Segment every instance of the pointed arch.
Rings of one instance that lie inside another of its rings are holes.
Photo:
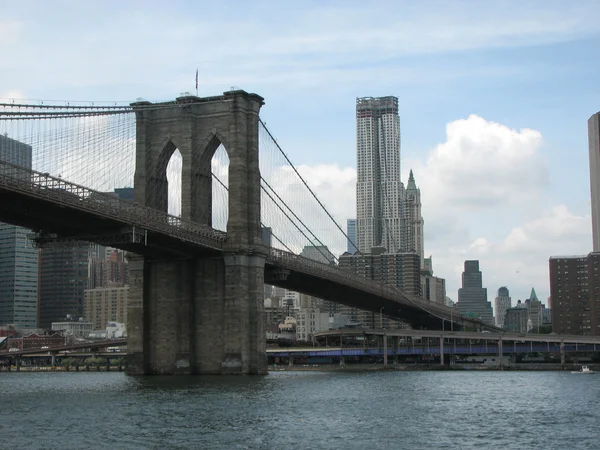
[[[198,155],[202,158],[201,162],[211,161],[216,151],[221,144],[226,150],[231,147],[229,147],[227,140],[223,133],[216,129],[212,129],[206,136],[200,145]]]
[[[194,194],[190,198],[191,207],[189,213],[190,220],[205,224],[222,230],[226,230],[228,214],[228,196],[227,185],[229,165],[229,155],[227,149],[227,138],[216,129],[212,129],[201,139],[192,154],[191,190]],[[224,150],[226,158],[221,155],[220,159],[226,159],[226,174],[215,174],[218,178],[213,178],[213,166],[214,158],[219,152],[220,148]]]
[[[150,160],[149,163],[152,164],[148,170],[149,178],[147,182],[145,193],[145,205],[163,212],[168,212],[168,190],[167,167],[172,156],[178,147],[172,138],[168,138],[158,153],[154,161]]]
[[[157,176],[166,170],[168,164],[173,154],[179,147],[175,141],[171,136],[165,144],[159,154],[156,163],[155,167],[155,171]]]
[[[212,182],[212,202],[213,228],[223,231],[227,231],[229,215],[229,176],[230,162],[229,155],[225,146],[221,143],[215,151],[211,160],[211,170],[213,175]]]
[[[181,217],[182,205],[183,160],[182,154],[178,148],[174,149],[169,160],[165,171],[167,180],[167,210],[168,214]]]

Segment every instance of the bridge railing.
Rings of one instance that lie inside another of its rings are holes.
[[[106,193],[95,191],[68,181],[6,162],[0,160],[0,186],[4,186],[13,191],[22,192],[31,196],[44,199],[67,206],[72,206],[79,210],[87,211],[102,216],[152,231],[161,232],[180,239],[215,249],[222,249],[226,239],[226,233],[167,214],[163,212],[135,204]]]
[[[271,248],[268,259],[273,263],[281,267],[316,276],[357,288],[373,294],[401,302],[406,305],[418,308],[433,315],[437,315],[441,318],[451,318],[451,309],[444,305],[437,304],[415,297],[404,294],[392,287],[380,282],[370,280],[354,273],[341,269],[336,266],[323,263],[288,252],[281,250]],[[458,318],[455,312],[453,317]]]

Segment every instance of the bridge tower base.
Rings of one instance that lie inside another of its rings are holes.
[[[130,290],[128,310],[128,356],[127,373],[132,375],[221,374],[267,374],[266,343],[263,322],[263,279],[265,258],[261,256],[231,255],[223,257],[176,261],[144,261],[143,256],[130,256]]]

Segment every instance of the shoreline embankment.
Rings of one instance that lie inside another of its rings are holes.
[[[303,371],[326,372],[361,372],[384,371],[420,372],[425,371],[444,371],[448,372],[465,371],[549,371],[564,372],[577,371],[581,368],[580,364],[567,365],[553,364],[513,364],[505,366],[477,365],[456,364],[443,366],[438,364],[390,364],[386,366],[382,364],[314,364],[310,365],[269,365],[268,372],[298,372]],[[78,367],[50,366],[22,366],[18,369],[14,366],[10,368],[0,366],[0,373],[70,372],[79,372],[83,373],[90,372],[126,372],[126,366],[101,366]],[[600,373],[600,364],[586,364],[591,369]]]

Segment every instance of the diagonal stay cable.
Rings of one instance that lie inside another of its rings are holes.
[[[311,240],[304,232],[300,227],[294,224],[294,222],[286,212],[279,206],[275,200],[266,189],[262,186],[261,187],[261,188],[266,195],[267,193],[267,195],[286,217],[296,228],[308,241],[308,242],[312,242]],[[323,256],[329,261],[329,257],[321,251],[321,248],[325,246],[318,247],[314,246],[319,252]],[[334,262],[336,259],[334,255],[334,257]]]
[[[321,207],[346,239],[350,240],[347,235],[335,220],[316,195],[306,182],[302,177],[287,155],[283,150],[265,125],[263,121],[259,118],[260,123],[269,136],[280,152],[284,157],[291,167],[314,198]],[[357,252],[361,254],[363,253],[359,251],[357,247]]]
[[[397,286],[386,284],[386,286],[390,287],[402,295],[412,304],[416,307],[433,316],[443,320],[451,320],[444,314],[442,317],[441,313],[435,312],[426,306],[421,301],[417,301],[413,299],[400,290]],[[265,188],[261,186],[263,190],[269,197],[279,208],[284,215],[293,223],[293,221],[281,207],[277,203]],[[294,253],[285,243],[274,234],[271,235],[287,249],[290,253]],[[212,175],[221,186],[227,190],[229,188],[213,173]],[[295,226],[306,239],[310,240],[303,231],[296,224]],[[457,310],[456,319],[464,319]],[[266,224],[261,223],[262,227]]]
[[[314,240],[319,243],[321,247],[326,247],[316,235],[310,229],[296,214],[289,206],[277,193],[267,181],[261,176],[261,179],[264,183],[277,198],[279,201],[279,203],[275,201],[262,185],[260,186],[274,202],[277,207],[288,217],[292,223],[294,223],[287,215],[283,210],[280,205],[283,204],[287,209],[302,226],[313,236]],[[318,251],[327,259],[330,259],[319,249]],[[334,255],[334,260],[337,261],[337,259]],[[311,242],[312,242],[310,238],[306,238]],[[298,229],[300,228],[296,226]]]
[[[271,236],[275,238],[288,252],[293,253],[294,253],[278,236],[274,234],[271,229]],[[218,176],[213,173],[212,174],[212,175],[215,179],[224,189],[228,191],[228,186],[227,186],[220,180]],[[268,227],[263,223],[261,221],[261,226],[266,227]],[[290,221],[292,220],[287,216]]]

